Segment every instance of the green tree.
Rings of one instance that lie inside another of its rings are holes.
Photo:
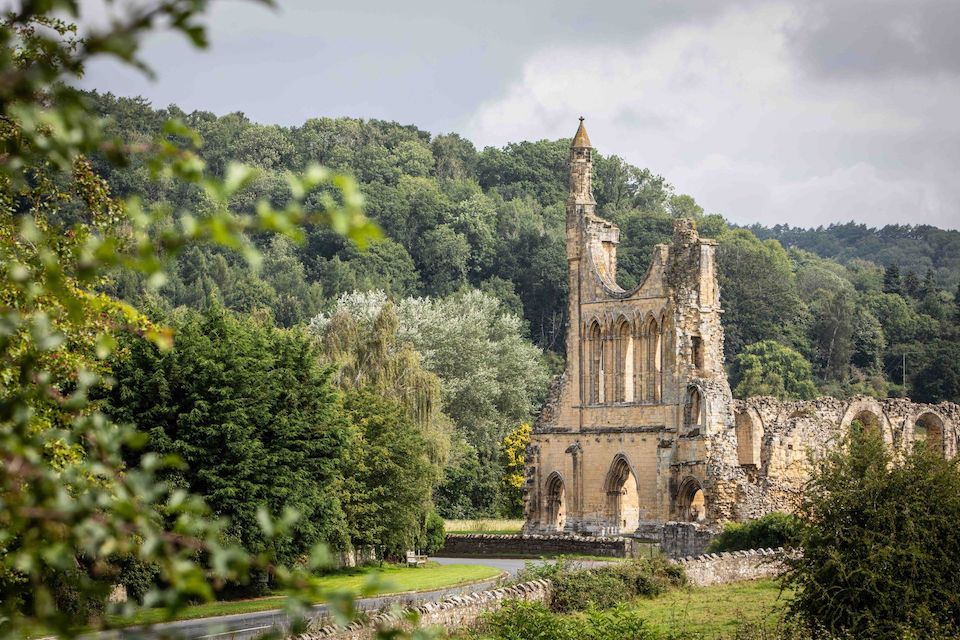
[[[933,403],[944,401],[956,402],[960,401],[960,344],[944,340],[938,340],[920,352],[920,367],[912,377],[912,384],[911,395],[916,401]]]
[[[345,506],[356,543],[376,546],[385,557],[399,558],[416,543],[428,514],[432,511],[431,491],[436,479],[426,453],[426,443],[403,406],[367,390],[360,390],[347,394],[344,405],[349,418],[359,431],[363,446],[359,456],[353,461],[354,467],[347,484],[351,495]]]
[[[898,638],[911,637],[953,637],[960,614],[960,601],[953,596],[960,590],[960,561],[955,551],[960,543],[960,532],[954,524],[960,516],[960,476],[956,461],[948,461],[927,447],[918,447],[901,461],[894,458],[878,431],[856,428],[846,441],[818,463],[798,511],[803,521],[798,542],[803,552],[786,555],[786,584],[794,593],[789,610],[814,629],[842,637]]]
[[[112,365],[115,382],[108,400],[107,413],[117,421],[133,423],[150,438],[148,450],[161,455],[176,454],[186,465],[168,476],[171,482],[203,497],[216,514],[230,519],[228,532],[252,552],[262,552],[269,543],[275,556],[286,564],[296,560],[321,541],[341,549],[349,545],[347,523],[336,496],[343,477],[342,460],[348,457],[353,435],[341,416],[339,399],[330,381],[331,370],[318,366],[318,353],[304,334],[274,329],[268,321],[232,315],[215,302],[207,312],[182,311],[173,320],[176,337],[173,349],[162,353],[152,344],[134,338],[125,350],[127,354]],[[284,538],[264,539],[256,511],[264,505],[274,514],[292,508],[303,516]]]
[[[775,341],[767,340],[747,346],[735,359],[731,371],[731,383],[734,388],[734,395],[739,398],[754,396],[772,396],[783,399],[811,399],[816,396],[816,387],[813,381],[810,363],[798,352]]]
[[[954,305],[954,309],[953,316],[955,323],[960,324],[960,284],[958,284],[955,292],[953,301]]]
[[[530,441],[531,427],[529,423],[523,423],[502,439],[500,444],[501,462],[504,471],[501,494],[503,505],[502,513],[509,517],[518,518],[523,516],[523,489],[526,479],[525,453]]]
[[[918,298],[920,295],[922,285],[916,273],[911,270],[905,275],[903,282],[903,293],[913,298]]]
[[[470,247],[466,238],[448,225],[444,224],[427,231],[419,242],[419,250],[420,268],[428,294],[440,296],[448,295],[456,291],[465,284],[470,254]]]
[[[735,230],[721,237],[718,255],[719,278],[722,304],[725,310],[725,353],[730,360],[747,345],[764,340],[776,340],[795,347],[803,339],[798,336],[797,319],[804,311],[789,257],[780,244],[774,240],[762,242],[747,230]]]
[[[851,361],[854,366],[869,371],[881,371],[883,355],[886,349],[886,341],[883,329],[878,319],[867,309],[859,304],[855,311],[853,334],[853,344],[854,348]]]
[[[499,464],[492,464],[491,458],[485,451],[483,463],[477,449],[460,436],[454,440],[443,481],[434,492],[434,499],[438,511],[443,517],[457,519],[479,517],[491,517],[497,515],[498,497],[501,489],[502,469]]]
[[[883,292],[886,293],[901,295],[903,291],[902,286],[899,266],[892,263],[885,268],[883,280]]]
[[[431,145],[436,164],[436,176],[442,180],[461,180],[474,175],[477,159],[476,149],[472,143],[455,133],[439,135],[434,138]]]
[[[440,378],[426,368],[423,357],[409,342],[398,340],[399,322],[395,307],[381,291],[373,294],[356,294],[342,298],[340,309],[331,316],[318,316],[310,323],[310,331],[318,337],[324,359],[336,366],[335,381],[344,392],[362,388],[400,404],[419,430],[437,479],[449,453],[452,425],[449,417],[444,414]]]
[[[811,305],[812,320],[810,329],[817,356],[817,364],[825,377],[835,380],[845,379],[849,372],[849,365],[854,352],[855,308],[849,292],[841,289],[830,292],[822,290],[822,297]]]

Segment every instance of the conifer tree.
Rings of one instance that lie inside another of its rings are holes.
[[[903,283],[903,294],[915,298],[919,297],[921,288],[921,283],[915,272],[909,271],[904,278]]]
[[[902,286],[899,265],[892,263],[885,268],[883,279],[883,292],[888,293],[892,293],[902,295]]]
[[[173,349],[165,354],[140,339],[130,341],[126,357],[118,359],[114,367],[115,384],[109,398],[108,410],[116,420],[133,422],[150,437],[149,449],[161,454],[178,454],[186,464],[169,479],[204,497],[216,513],[230,518],[229,533],[251,551],[271,550],[286,562],[294,560],[320,541],[342,549],[351,542],[337,492],[343,479],[345,462],[356,443],[330,379],[332,370],[319,366],[317,350],[301,332],[275,329],[268,317],[237,317],[214,300],[205,312],[181,310],[174,319],[176,338]],[[272,514],[295,508],[302,515],[289,535],[267,542],[258,524],[257,507],[264,504]]]

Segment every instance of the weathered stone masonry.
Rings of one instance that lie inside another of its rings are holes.
[[[592,147],[582,122],[571,144],[566,228],[569,289],[566,371],[555,382],[527,449],[526,534],[559,532],[610,535],[633,533],[667,521],[712,523],[756,517],[772,510],[791,510],[808,473],[810,458],[831,447],[854,419],[881,430],[891,447],[901,451],[917,440],[925,440],[946,456],[957,455],[960,409],[950,402],[932,406],[897,400],[823,398],[807,402],[781,402],[767,397],[734,402],[724,370],[720,294],[716,278],[716,241],[699,238],[692,220],[676,220],[672,243],[655,247],[652,263],[641,284],[628,291],[616,284],[618,227],[598,217],[592,191]]]

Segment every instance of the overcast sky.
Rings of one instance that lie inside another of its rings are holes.
[[[960,0],[823,0],[717,2],[631,0],[604,2],[526,0],[477,2],[396,0],[325,3],[318,0],[279,0],[276,11],[238,0],[222,0],[210,14],[211,48],[198,53],[178,37],[159,35],[149,41],[145,56],[159,74],[155,82],[108,63],[89,68],[85,86],[125,95],[143,95],[160,107],[173,102],[188,110],[241,111],[258,122],[293,125],[315,116],[373,117],[413,124],[435,133],[457,131],[481,147],[515,141],[572,136],[582,113],[596,149],[658,172],[710,211],[737,222],[809,226],[855,220],[878,226],[889,223],[926,223],[960,229]]]

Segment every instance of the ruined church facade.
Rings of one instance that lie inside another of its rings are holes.
[[[630,534],[654,522],[689,521],[707,524],[756,517],[772,510],[791,510],[798,498],[812,458],[831,447],[854,419],[881,431],[890,446],[901,449],[922,438],[947,456],[956,455],[960,407],[947,402],[932,407],[903,400],[856,399],[848,401],[827,398],[804,402],[778,401],[769,397],[734,400],[724,371],[720,294],[717,278],[716,241],[700,238],[692,221],[676,219],[671,244],[656,246],[648,272],[637,286],[626,291],[616,283],[618,227],[598,216],[592,190],[593,149],[582,120],[569,150],[569,195],[566,204],[566,243],[569,283],[566,371],[555,381],[528,446],[525,494],[526,533]]]

